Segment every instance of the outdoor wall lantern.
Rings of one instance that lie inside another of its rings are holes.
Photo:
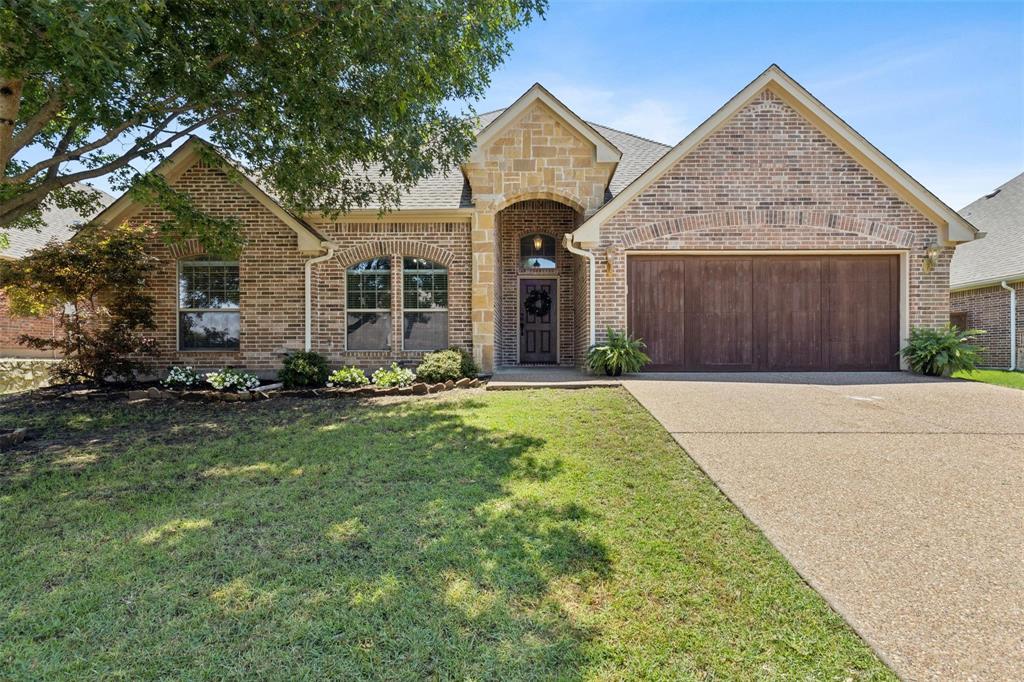
[[[935,241],[927,245],[923,259],[922,269],[925,274],[932,272],[937,264],[938,258],[941,254],[943,248]]]

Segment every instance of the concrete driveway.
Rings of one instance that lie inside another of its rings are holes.
[[[732,501],[758,526],[804,577],[869,642],[901,677],[910,680],[1024,680],[1024,391],[953,380],[931,380],[898,373],[852,374],[654,374],[624,381],[626,388],[655,416]]]

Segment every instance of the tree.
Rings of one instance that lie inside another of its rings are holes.
[[[144,279],[154,260],[144,251],[149,228],[122,227],[111,230],[85,230],[67,243],[51,242],[18,261],[0,261],[0,287],[7,295],[12,313],[19,315],[57,314],[61,334],[53,338],[24,335],[19,341],[32,348],[59,351],[63,358],[52,371],[60,381],[131,381],[142,366],[142,358],[155,350],[155,343],[145,332],[153,326],[153,301],[147,292]]]
[[[155,177],[139,173],[131,164],[151,163],[187,136],[200,131],[230,156],[240,160],[270,185],[286,208],[334,213],[377,202],[386,207],[396,206],[402,190],[435,170],[452,168],[470,151],[473,123],[461,112],[448,111],[452,102],[478,99],[510,48],[509,34],[543,12],[547,0],[249,0],[240,3],[217,0],[6,0],[0,12],[0,228],[37,225],[41,208],[50,204],[90,211],[96,198],[73,184],[108,175],[117,189],[134,188],[144,198],[172,210],[184,202]]]

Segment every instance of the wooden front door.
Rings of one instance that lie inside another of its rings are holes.
[[[899,260],[895,255],[661,256],[630,256],[628,267],[628,332],[645,340],[652,363],[650,370],[743,371],[898,370],[899,318]]]
[[[545,279],[525,279],[520,281],[520,345],[519,360],[523,364],[557,363],[557,281]]]

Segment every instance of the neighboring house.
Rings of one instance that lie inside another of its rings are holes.
[[[988,333],[978,342],[983,347],[982,362],[985,367],[1024,369],[1024,227],[1024,173],[963,208],[960,214],[985,233],[984,238],[958,249],[952,262],[950,277],[952,322],[960,327],[982,329]]]
[[[64,242],[74,235],[78,227],[84,224],[88,218],[74,210],[51,207],[43,212],[43,225],[38,229],[0,229],[8,235],[8,247],[0,250],[0,260],[16,260],[54,240]],[[51,337],[56,330],[56,321],[53,316],[33,317],[11,316],[5,294],[0,290],[0,357],[52,357],[53,353],[49,351],[36,351],[19,344],[18,339],[24,334],[42,337]],[[101,196],[101,206],[108,206],[114,199],[104,192],[96,190]],[[87,188],[82,184],[81,189]]]
[[[897,370],[897,350],[912,326],[941,326],[948,320],[948,268],[955,244],[973,240],[977,230],[888,159],[777,67],[772,65],[674,148],[585,121],[537,84],[506,109],[482,116],[475,149],[460,169],[428,178],[407,194],[400,209],[381,217],[373,207],[337,218],[288,212],[250,176],[224,172],[197,151],[201,141],[191,140],[167,158],[158,171],[212,212],[240,217],[247,242],[237,261],[210,260],[193,242],[169,247],[152,242],[160,264],[152,278],[160,352],[154,370],[178,364],[243,367],[269,374],[278,369],[285,353],[308,348],[326,355],[334,366],[347,362],[370,368],[394,361],[413,363],[426,351],[451,345],[470,347],[485,369],[516,364],[580,364],[588,346],[614,327],[646,339],[655,368],[701,370]],[[100,223],[162,221],[169,216],[121,197],[100,216]]]

